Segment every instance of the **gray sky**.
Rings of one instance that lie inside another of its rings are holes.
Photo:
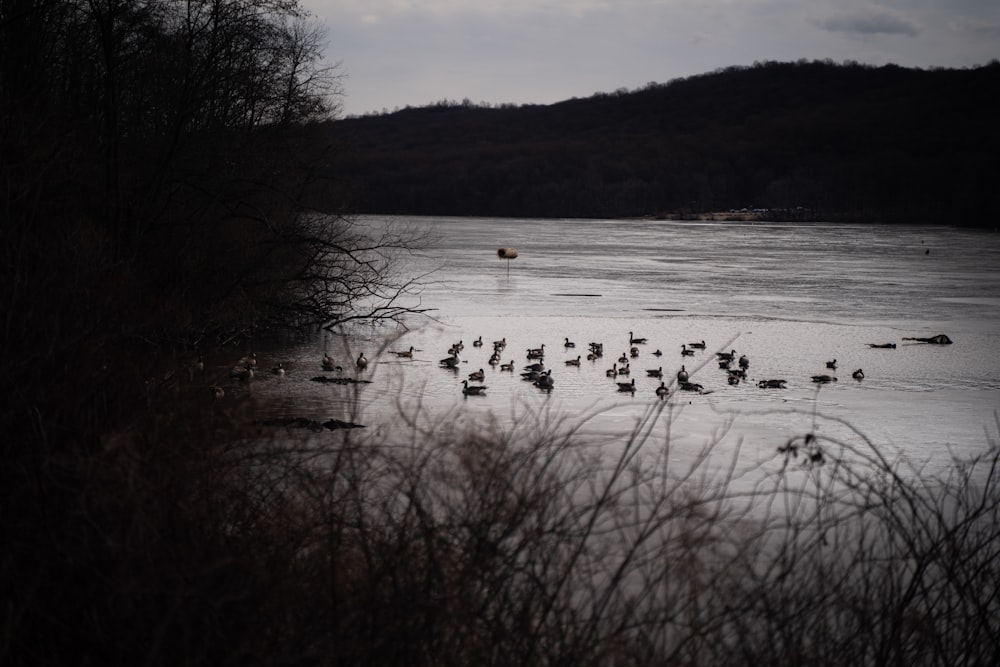
[[[447,100],[499,103],[548,103],[688,76],[732,65],[749,66],[756,61],[851,60],[874,65],[890,63],[920,68],[976,66],[1000,58],[1000,0],[671,0],[302,0],[302,4],[327,27],[328,61],[340,63],[345,93],[342,110],[349,115]]]

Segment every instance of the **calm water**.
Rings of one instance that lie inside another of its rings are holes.
[[[586,415],[588,430],[613,438],[628,430],[656,399],[653,390],[660,383],[645,371],[661,367],[668,382],[683,364],[710,394],[675,393],[669,401],[674,410],[673,441],[695,447],[713,439],[742,442],[744,456],[766,458],[787,438],[814,429],[831,438],[857,443],[861,433],[880,447],[937,465],[955,453],[980,452],[997,433],[996,414],[1000,401],[1000,234],[952,228],[860,225],[438,218],[367,219],[365,225],[414,224],[431,230],[437,240],[424,254],[408,258],[402,269],[411,276],[432,272],[419,303],[433,309],[434,320],[412,318],[409,330],[354,331],[348,336],[322,335],[272,347],[257,343],[261,367],[283,362],[289,372],[282,378],[261,374],[249,390],[269,399],[269,416],[346,417],[377,428],[419,405],[426,420],[466,420],[472,429],[492,418],[504,425],[541,411],[576,419]],[[526,349],[545,345],[545,362],[556,382],[550,394],[488,364],[493,340],[507,340],[502,361],[526,366]],[[314,382],[325,349],[349,370],[361,350],[371,361],[364,386],[325,385]],[[637,390],[634,395],[622,393],[604,373],[629,347],[629,331],[649,340],[629,362]],[[733,349],[751,359],[747,382],[731,387],[713,352]],[[480,367],[486,371],[487,397],[463,397],[460,382]],[[458,340],[465,344],[459,371],[443,370],[437,363]],[[955,344],[942,346],[903,342],[903,336],[949,335]],[[759,390],[756,379],[785,378],[787,389]],[[681,344],[703,340],[708,349],[682,358]],[[587,361],[587,342],[603,342],[604,358]],[[517,247],[519,258],[509,262],[496,257],[499,246]],[[824,372],[838,376],[838,382],[819,386],[810,377]],[[413,359],[400,359],[388,351],[416,348]],[[897,343],[897,349],[872,349],[867,343]],[[583,355],[581,367],[566,366],[564,360]],[[863,382],[850,378],[856,368],[865,370]],[[824,365],[835,358],[839,368],[832,372]],[[567,337],[577,345],[571,350],[562,347]]]

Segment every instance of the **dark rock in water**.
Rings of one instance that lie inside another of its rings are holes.
[[[311,381],[323,383],[329,383],[345,385],[348,384],[367,384],[372,382],[369,380],[350,378],[338,377],[318,376],[311,378]]]
[[[287,418],[260,420],[253,423],[258,425],[269,426],[276,426],[302,428],[315,432],[320,432],[325,429],[332,430],[338,430],[346,428],[364,428],[364,425],[341,421],[341,420],[332,419],[322,422],[300,417],[295,418]]]

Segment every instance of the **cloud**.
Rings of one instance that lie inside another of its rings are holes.
[[[830,32],[843,32],[867,35],[881,34],[917,36],[919,32],[919,28],[916,23],[903,15],[887,9],[874,7],[848,12],[822,19],[816,22],[819,27]]]

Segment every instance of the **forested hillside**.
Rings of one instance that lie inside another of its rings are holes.
[[[876,221],[995,225],[1000,208],[995,184],[999,181],[1000,119],[1000,63],[964,70],[926,70],[802,61],[735,67],[695,77],[547,105],[491,107],[447,102],[380,115],[331,122],[330,132],[350,145],[349,168],[353,177],[356,211],[366,213],[570,217],[688,216],[740,208],[767,208],[769,217]]]

